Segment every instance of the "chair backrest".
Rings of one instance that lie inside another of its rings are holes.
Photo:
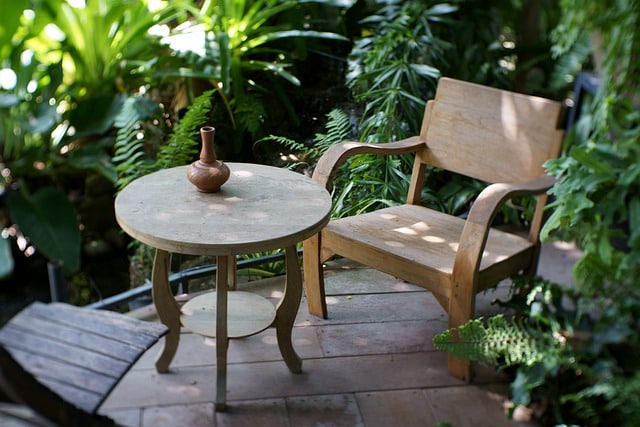
[[[516,93],[443,77],[439,81],[435,98],[426,108],[421,135],[427,146],[420,158],[424,163],[488,182],[520,182],[536,178],[545,173],[542,165],[547,159],[556,158],[560,154],[564,132],[558,126],[562,105],[555,101]]]

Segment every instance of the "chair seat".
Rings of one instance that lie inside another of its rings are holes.
[[[372,267],[380,269],[409,282],[426,287],[438,294],[448,298],[450,294],[450,281],[458,245],[466,220],[420,206],[406,204],[382,209],[374,212],[333,220],[322,231],[323,246],[330,247],[333,252]],[[491,228],[480,267],[479,288],[495,284],[495,278],[513,274],[526,267],[534,245],[525,238],[518,235]]]

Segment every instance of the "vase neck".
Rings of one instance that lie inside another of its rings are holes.
[[[203,127],[200,130],[202,142],[202,148],[200,154],[200,160],[206,163],[212,163],[217,161],[217,158],[215,150],[214,143],[215,128],[209,126]]]

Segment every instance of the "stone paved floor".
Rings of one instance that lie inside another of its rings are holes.
[[[469,385],[450,377],[446,370],[446,354],[436,351],[431,341],[434,335],[446,328],[446,315],[430,293],[373,270],[342,263],[334,263],[326,275],[330,319],[323,320],[309,314],[303,297],[293,333],[294,347],[303,360],[303,373],[291,374],[281,358],[276,344],[275,330],[271,329],[251,337],[231,341],[228,356],[228,412],[216,414],[212,403],[215,398],[215,341],[183,331],[179,348],[168,374],[158,374],[152,366],[159,347],[151,348],[124,378],[102,406],[101,411],[129,427],[198,426],[431,426],[474,427],[529,426],[534,424],[509,420],[505,417],[503,404],[508,387],[505,377],[486,367],[478,367],[475,381]],[[571,245],[556,244],[543,247],[539,271],[541,275],[561,283],[571,283],[570,269],[579,255]],[[276,300],[282,289],[282,278],[274,278],[242,285],[242,290],[250,290]],[[476,315],[486,315],[497,311],[489,304],[492,299],[506,293],[509,284],[504,283],[494,292],[479,295]]]
[[[101,411],[127,427],[278,426],[356,426],[375,427],[398,426],[471,427],[536,426],[532,422],[507,420],[504,408],[508,384],[505,377],[486,367],[477,366],[474,382],[466,384],[449,376],[446,367],[447,355],[435,350],[431,341],[434,335],[446,328],[446,315],[430,293],[381,273],[345,263],[334,263],[326,274],[330,319],[323,320],[309,314],[303,299],[293,332],[294,347],[303,360],[303,373],[292,374],[281,359],[273,328],[248,338],[231,341],[228,354],[228,412],[214,412],[215,386],[215,341],[184,331],[170,373],[158,375],[153,366],[160,344],[149,350],[123,379],[101,407]],[[539,271],[544,277],[562,283],[571,283],[571,268],[579,254],[571,245],[555,244],[543,247]],[[242,290],[251,290],[277,301],[282,289],[282,277],[243,285]],[[492,299],[506,294],[509,283],[502,283],[495,292],[478,295],[476,315],[489,315],[497,310],[489,303]],[[34,425],[16,422],[16,417],[3,417],[0,407],[0,425],[15,426]],[[149,306],[147,314],[153,316],[153,309]]]

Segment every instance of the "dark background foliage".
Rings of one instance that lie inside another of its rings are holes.
[[[542,282],[534,289],[528,306],[516,298],[513,302],[531,323],[529,338],[565,336],[570,347],[558,358],[555,345],[546,350],[552,365],[520,364],[513,398],[533,402],[552,392],[558,404],[544,422],[590,423],[585,416],[602,413],[624,426],[637,406],[624,397],[638,395],[637,364],[619,356],[638,349],[638,307],[640,188],[638,129],[638,1],[522,0],[317,0],[313,1],[263,0],[172,1],[151,12],[145,0],[95,0],[80,8],[62,0],[16,0],[4,3],[0,21],[0,299],[3,321],[32,300],[49,298],[47,262],[62,259],[69,300],[80,306],[123,291],[146,280],[153,253],[121,233],[113,216],[113,195],[131,179],[159,168],[188,163],[198,152],[198,127],[208,124],[216,127],[216,148],[221,159],[277,165],[309,174],[320,155],[331,145],[346,139],[381,143],[418,133],[425,102],[432,97],[440,75],[560,100],[570,98],[577,75],[591,70],[601,83],[591,102],[582,105],[580,120],[568,134],[564,155],[546,166],[559,180],[552,192],[554,206],[544,238],[575,241],[585,253],[576,268],[577,288],[569,290]],[[334,217],[350,215],[403,201],[411,165],[405,157],[378,159],[360,155],[345,164],[334,193]],[[423,204],[463,216],[482,185],[467,178],[430,169]],[[498,220],[516,225],[529,220],[528,200],[517,200]],[[176,257],[174,270],[202,261]],[[258,274],[278,274],[282,265],[271,263]],[[490,332],[506,325],[502,320],[488,323]],[[575,301],[575,310],[561,305],[564,299]]]

